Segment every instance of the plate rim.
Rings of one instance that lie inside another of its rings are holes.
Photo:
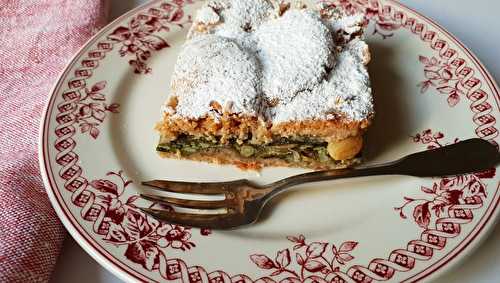
[[[485,222],[474,234],[468,242],[457,250],[458,247],[452,250],[453,254],[448,258],[449,254],[442,258],[435,264],[426,268],[422,272],[404,280],[403,282],[409,282],[411,279],[418,280],[426,278],[437,278],[457,267],[462,262],[468,258],[472,253],[478,249],[481,245],[490,235],[494,228],[500,221],[500,199],[498,199],[492,211]],[[495,100],[499,112],[500,110],[500,90],[498,84],[486,67],[470,48],[457,37],[433,19],[406,5],[394,0],[385,0],[396,5],[409,10],[427,21],[453,41],[465,52],[470,60],[474,61],[475,64],[481,68],[480,72],[486,78],[490,88],[496,92],[495,94],[494,92]],[[497,185],[497,193],[500,186],[500,180]],[[481,236],[481,231],[486,227],[486,229]],[[442,267],[448,263],[449,267]],[[458,256],[462,253],[464,253],[463,257]],[[492,217],[493,217],[493,221],[488,223]],[[472,235],[470,233],[467,238]],[[439,262],[443,260],[445,262]]]
[[[103,248],[96,247],[93,240],[80,226],[78,220],[75,224],[68,215],[56,195],[57,185],[53,186],[51,179],[48,175],[48,165],[50,168],[50,160],[46,160],[45,144],[45,134],[50,135],[45,130],[49,123],[49,111],[54,105],[56,95],[70,70],[78,61],[87,48],[105,35],[116,24],[137,13],[164,1],[160,0],[154,0],[138,6],[118,17],[106,25],[83,44],[71,58],[60,73],[50,91],[43,111],[39,129],[38,145],[38,155],[40,170],[44,186],[52,206],[61,221],[70,234],[81,247],[95,260],[102,266],[124,281],[154,280],[137,272],[129,272],[130,267],[126,268],[120,266],[123,262],[112,255]],[[404,282],[438,277],[451,270],[468,257],[486,240],[500,219],[500,198],[496,202],[492,201],[476,226],[482,225],[464,238],[461,243],[436,262],[411,277],[405,279]],[[500,92],[497,82],[476,55],[462,42],[454,35],[434,20],[407,6],[394,0],[383,0],[382,2],[390,3],[409,11],[424,19],[436,29],[454,42],[479,69],[478,70],[488,83],[489,88],[493,91],[493,96],[500,112]],[[495,196],[499,192],[500,180],[497,185],[497,190]],[[486,220],[481,223],[486,215]],[[491,206],[491,212],[487,212]]]
[[[161,0],[152,0],[136,7],[126,12],[104,26],[99,31],[93,35],[79,48],[60,72],[51,88],[42,113],[42,118],[40,122],[38,136],[38,159],[39,167],[45,191],[46,191],[50,202],[62,224],[78,245],[89,255],[107,270],[125,282],[139,282],[140,278],[144,279],[143,275],[139,273],[135,276],[129,273],[129,271],[121,267],[116,266],[116,262],[112,261],[101,251],[95,247],[91,240],[86,238],[83,231],[82,233],[67,215],[55,194],[57,190],[53,188],[52,184],[48,175],[47,162],[51,162],[45,160],[45,129],[48,125],[49,115],[49,110],[53,104],[58,90],[72,67],[78,60],[86,49],[92,44],[100,38],[116,24],[121,22],[138,12],[163,1]],[[145,279],[151,280],[150,277]]]

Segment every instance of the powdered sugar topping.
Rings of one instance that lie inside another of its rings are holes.
[[[197,22],[205,24],[215,24],[219,22],[220,21],[220,17],[211,7],[205,6],[198,10],[195,20]]]
[[[262,90],[270,100],[277,100],[282,104],[288,104],[298,92],[315,87],[325,76],[327,72],[333,65],[334,58],[333,47],[333,39],[327,27],[323,25],[317,13],[303,10],[290,10],[279,18],[270,20],[258,27],[253,35],[257,44],[256,56],[261,63],[263,76],[262,80],[263,86]]]
[[[258,115],[260,91],[260,71],[254,57],[237,45],[233,40],[213,35],[203,35],[187,41],[175,67],[171,84],[172,90],[178,98],[178,103],[173,112],[177,115],[190,118],[197,118],[207,115],[218,115],[224,108],[231,113],[245,113],[249,115]]]
[[[335,33],[340,29],[348,33],[359,33],[360,16],[334,17],[329,20],[321,19],[318,12],[302,9],[292,9],[279,16],[273,6],[266,0],[249,1],[245,0],[212,0],[200,9],[196,18],[195,24],[210,24],[206,31],[190,33],[192,38],[186,42],[177,62],[172,81],[172,95],[179,99],[175,109],[168,107],[164,110],[174,117],[197,118],[208,116],[217,117],[223,111],[243,115],[258,116],[270,123],[323,119],[335,119],[338,115],[354,120],[364,120],[374,112],[368,73],[365,66],[368,50],[365,41],[356,39],[341,47],[335,47],[334,42]]]
[[[362,30],[362,28],[361,24],[364,20],[364,15],[362,14],[355,14],[353,15],[348,15],[340,17],[337,19],[330,21],[332,29],[336,32],[341,30],[349,34],[353,34],[358,32]]]
[[[318,84],[315,88],[298,93],[295,97],[288,105],[277,105],[273,122],[277,123],[291,120],[298,121],[312,119],[334,119],[336,114],[343,114],[354,120],[361,120],[366,118],[373,111],[372,104],[372,100],[371,91],[369,84],[363,83],[369,81],[369,76],[365,67],[362,63],[363,58],[360,53],[368,46],[363,41],[355,40],[347,45],[345,51],[340,53],[337,58],[336,65],[325,80]]]
[[[250,1],[246,0],[221,0],[217,1],[210,1],[207,5],[219,11],[220,15],[224,20],[224,29],[242,30],[246,30],[250,28],[259,26],[271,16],[273,11],[273,7],[268,0],[254,0]]]

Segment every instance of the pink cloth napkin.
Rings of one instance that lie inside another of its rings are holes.
[[[52,86],[69,59],[89,37],[105,23],[107,15],[106,0],[0,0],[0,282],[45,282],[49,279],[65,236],[65,231],[49,202],[40,176],[37,153],[38,131],[42,112]]]

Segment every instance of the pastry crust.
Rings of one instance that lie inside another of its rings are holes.
[[[274,137],[286,137],[291,138],[298,137],[311,136],[329,141],[339,141],[350,137],[363,135],[371,123],[371,119],[366,119],[359,121],[355,121],[344,119],[295,121],[281,123],[274,125],[269,125],[255,117],[240,117],[235,115],[231,115],[226,113],[219,118],[207,117],[196,119],[170,118],[166,113],[162,122],[157,124],[156,129],[165,140],[174,140],[180,135],[187,135],[199,137],[214,136],[221,137],[223,142],[232,138],[243,141],[250,137],[252,143],[257,144],[263,144],[271,142]]]
[[[199,11],[189,32],[185,48],[179,57],[172,80],[170,94],[163,108],[162,121],[155,126],[161,137],[161,143],[169,143],[182,137],[214,139],[221,144],[238,144],[261,145],[272,144],[284,137],[292,141],[305,138],[326,143],[338,162],[291,162],[278,158],[260,158],[244,157],[233,149],[209,149],[181,156],[178,152],[160,152],[162,157],[179,157],[195,160],[237,165],[241,168],[253,169],[265,166],[294,166],[318,169],[339,168],[349,166],[357,162],[362,142],[362,137],[374,118],[373,105],[366,66],[371,59],[368,47],[363,41],[362,15],[347,16],[332,6],[322,6],[320,11],[290,8],[286,3],[273,8],[267,0],[248,1],[244,0],[213,0],[207,2]],[[287,40],[273,39],[287,33],[294,36],[290,48]],[[301,47],[308,47],[310,43],[314,52],[299,53]],[[281,54],[282,50],[293,49],[289,53]],[[296,34],[292,32],[294,24],[298,30]]]

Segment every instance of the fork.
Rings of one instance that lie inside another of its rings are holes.
[[[256,221],[266,203],[275,196],[294,186],[305,183],[348,178],[378,175],[405,175],[417,177],[427,177],[456,175],[475,172],[493,168],[500,159],[500,155],[495,145],[477,138],[463,141],[439,148],[412,154],[393,162],[368,167],[340,169],[313,172],[292,176],[263,186],[257,185],[245,179],[225,182],[213,182],[203,183],[157,180],[142,182],[143,185],[157,190],[173,193],[196,194],[206,197],[217,195],[224,195],[224,200],[194,200],[148,193],[141,194],[142,198],[156,203],[186,209],[190,212],[182,212],[169,210],[140,207],[142,211],[160,220],[175,224],[192,227],[220,229],[227,229],[250,224]],[[202,209],[206,212],[217,211],[217,213],[199,213]]]

